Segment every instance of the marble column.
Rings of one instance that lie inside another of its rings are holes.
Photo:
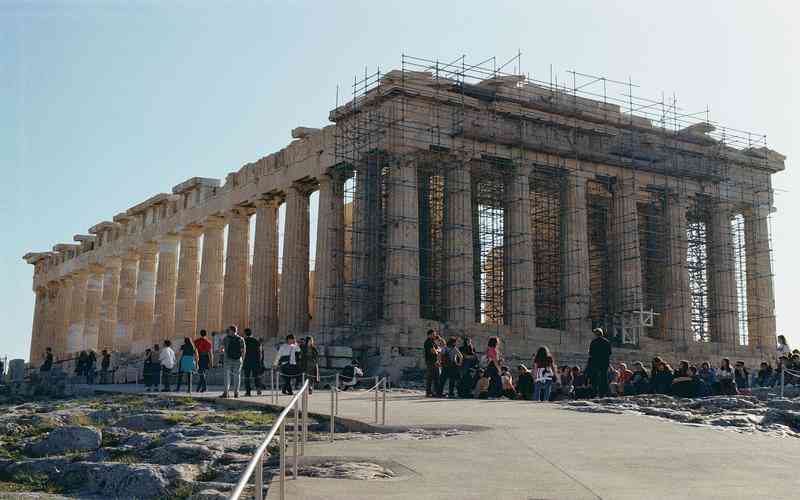
[[[224,260],[224,235],[225,219],[221,217],[211,217],[203,223],[203,237],[202,258],[198,304],[198,320],[197,329],[205,329],[209,334],[222,331],[223,278]]]
[[[87,283],[89,275],[86,270],[80,270],[72,274],[72,292],[70,304],[69,326],[67,338],[67,353],[77,353],[83,349],[83,340],[85,320],[85,312],[87,288]]]
[[[308,302],[309,284],[309,193],[306,186],[296,184],[289,188],[286,199],[286,213],[284,237],[283,259],[279,306],[279,336],[283,337],[291,332],[296,336],[303,334],[308,330],[309,318]]]
[[[119,291],[117,305],[117,321],[114,333],[113,347],[115,351],[127,353],[131,351],[136,315],[136,305],[138,270],[138,254],[134,252],[128,252],[122,256],[119,283]]]
[[[775,303],[773,277],[771,263],[768,209],[752,209],[744,212],[747,303],[747,319],[749,339],[749,345],[754,352],[773,354],[776,341]]]
[[[315,309],[313,316],[312,329],[319,332],[343,323],[344,317],[344,177],[337,173],[319,177],[319,206],[318,210],[315,273]]]
[[[229,216],[228,235],[226,255],[223,294],[223,307],[222,312],[223,326],[236,325],[240,332],[249,327],[248,320],[249,282],[249,246],[250,236],[248,212],[243,208],[233,210]]]
[[[664,273],[664,279],[665,301],[662,321],[665,338],[681,346],[686,346],[693,340],[691,324],[691,298],[687,262],[687,219],[688,201],[684,193],[671,193],[666,195],[666,210],[667,234],[666,262],[667,268]]]
[[[122,261],[119,257],[112,256],[104,259],[105,273],[103,277],[102,294],[100,309],[100,327],[98,344],[98,348],[102,350],[106,349],[110,351],[114,349],[114,339],[116,331],[118,308],[118,302],[120,283],[120,276]]]
[[[63,357],[70,353],[68,346],[69,330],[71,322],[71,309],[73,290],[73,278],[66,276],[60,279],[60,283],[57,319],[55,329],[56,340],[54,342],[54,352]]]
[[[386,188],[388,192],[386,219],[387,232],[384,298],[384,317],[396,323],[414,322],[420,318],[419,219],[419,202],[416,161],[409,159],[403,159],[389,169]]]
[[[153,342],[162,342],[166,340],[174,340],[175,332],[175,307],[177,283],[179,237],[175,234],[168,234],[158,239],[158,250],[159,248],[154,311],[153,334]]]
[[[638,182],[634,175],[627,178],[617,177],[613,193],[611,215],[610,261],[611,277],[609,287],[612,292],[612,310],[616,313],[627,314],[643,308],[642,273],[639,237],[638,206]]]
[[[371,157],[356,164],[355,195],[352,203],[351,260],[351,320],[353,324],[360,324],[380,317],[378,294],[385,270],[384,256],[385,252],[382,243],[384,207],[381,202],[381,174],[378,162]]]
[[[732,230],[731,226],[732,208],[730,204],[725,202],[719,202],[710,207],[707,244],[708,248],[708,273],[709,285],[708,289],[709,307],[709,330],[711,341],[721,343],[727,346],[736,346],[738,337],[738,306]]]
[[[277,338],[279,321],[278,316],[278,209],[279,203],[278,199],[256,201],[256,225],[250,295],[250,327],[253,331],[255,336],[271,339]]]
[[[562,221],[563,226],[562,235],[563,250],[562,254],[563,268],[562,274],[564,327],[566,332],[575,335],[587,334],[590,327],[590,302],[591,298],[588,237],[586,179],[574,174],[567,174],[563,183],[562,204],[563,202]]]
[[[505,216],[504,227],[505,233],[504,256],[504,322],[512,326],[515,332],[520,333],[536,326],[534,260],[531,228],[530,191],[530,183],[527,169],[521,169],[508,179],[505,189]]]
[[[100,308],[102,295],[104,268],[98,264],[90,264],[89,269],[89,276],[86,289],[85,324],[83,338],[83,349],[88,350],[97,350],[99,337],[100,323]]]
[[[474,323],[475,314],[472,208],[472,178],[469,162],[459,162],[449,164],[445,176],[445,194],[446,206],[444,230],[445,266],[445,313],[447,322],[459,325]]]
[[[42,357],[42,350],[44,330],[43,326],[45,321],[46,311],[47,293],[45,288],[35,289],[35,297],[34,314],[31,333],[31,338],[29,360],[32,364],[39,363]]]
[[[52,347],[54,356],[56,352],[59,320],[58,319],[59,312],[60,284],[56,281],[48,282],[47,289],[47,300],[46,323],[46,333],[45,337],[46,343],[45,347]]]
[[[191,338],[196,335],[199,275],[200,264],[199,259],[199,241],[202,231],[198,226],[192,226],[184,229],[180,234],[180,248],[177,289],[175,303],[175,338],[179,340],[185,337]]]
[[[137,276],[137,288],[136,292],[134,330],[132,336],[132,353],[140,353],[160,339],[154,339],[153,333],[154,310],[156,290],[156,268],[158,249],[158,244],[152,240],[142,244],[138,249],[139,257],[139,266]]]

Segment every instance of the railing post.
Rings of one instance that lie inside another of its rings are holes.
[[[335,394],[336,390],[337,390],[335,386],[331,386],[330,403],[331,403],[330,414],[330,443],[334,442],[335,423],[334,402]]]
[[[270,367],[270,402],[275,405],[275,374],[274,367]]]
[[[784,398],[785,378],[785,366],[782,366],[781,373],[781,385],[780,396]]]
[[[294,443],[293,449],[294,448],[293,478],[296,480],[298,476],[298,447],[300,435],[299,406],[298,408],[297,402],[295,402],[294,409],[294,435],[293,439]]]
[[[255,500],[263,500],[263,465],[264,455],[260,454],[255,473]]]
[[[283,500],[285,499],[285,487],[286,465],[285,449],[286,447],[285,419],[281,422],[280,433],[280,499]]]
[[[335,373],[335,386],[334,390],[335,398],[335,406],[334,411],[335,415],[338,415],[339,411],[339,394],[340,378],[339,373]]]
[[[379,388],[379,384],[380,384],[378,376],[375,376],[375,387],[374,385],[375,395],[374,401],[375,407],[374,420],[377,425],[378,422],[378,416],[379,394],[378,395]]]
[[[302,428],[301,451],[301,455],[305,455],[305,445],[307,441],[308,427],[308,400],[309,394],[307,389],[303,392],[302,403]]]
[[[384,378],[383,381],[382,407],[382,425],[386,425],[386,414],[387,392],[387,378]]]

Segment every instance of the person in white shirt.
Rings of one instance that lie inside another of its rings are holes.
[[[787,342],[785,335],[777,335],[777,354],[776,358],[783,356],[791,357],[792,352],[790,347]]]
[[[344,368],[341,376],[342,388],[343,391],[347,391],[350,387],[354,387],[358,381],[358,377],[363,376],[363,370],[359,366],[357,360],[352,360],[351,365]]]
[[[163,344],[164,348],[160,350],[159,361],[161,365],[162,375],[162,383],[163,385],[162,392],[170,392],[170,383],[171,375],[176,363],[176,358],[174,350],[171,347],[171,340],[165,340]]]
[[[290,334],[286,336],[286,342],[280,346],[274,360],[274,366],[279,367],[280,384],[282,389],[282,393],[288,395],[293,395],[292,384],[292,379],[298,376],[299,372],[299,359],[301,350],[295,339],[294,335]]]

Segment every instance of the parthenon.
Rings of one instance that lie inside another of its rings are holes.
[[[645,358],[657,352],[688,358],[722,354],[741,359],[767,357],[774,347],[775,320],[769,225],[773,204],[771,175],[783,170],[785,157],[767,147],[765,136],[730,129],[683,111],[675,103],[634,97],[631,85],[573,72],[568,86],[459,61],[446,63],[405,56],[399,69],[368,74],[354,84],[351,99],[332,110],[325,128],[296,127],[291,144],[220,179],[194,177],[102,221],[67,242],[23,256],[34,267],[33,286],[35,297],[30,360],[37,363],[48,345],[61,360],[87,348],[139,353],[154,343],[238,325],[273,343],[288,333],[314,335],[323,345],[347,345],[389,370],[414,365],[427,329],[433,326],[453,335],[470,335],[480,347],[488,336],[500,336],[508,352],[527,357],[542,343],[561,353],[584,352],[592,327],[604,327],[622,348]],[[310,213],[310,195],[318,191],[318,212]],[[279,233],[279,210],[285,210],[284,232]],[[316,218],[317,235],[309,235],[311,218]]]

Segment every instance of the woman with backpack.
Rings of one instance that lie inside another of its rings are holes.
[[[455,388],[460,379],[460,369],[463,359],[463,357],[456,345],[457,341],[456,337],[453,336],[448,339],[445,347],[440,354],[442,368],[442,372],[438,389],[438,395],[443,398],[445,383],[449,381],[448,397],[455,398]]]
[[[490,381],[488,392],[488,397],[492,398],[496,398],[502,395],[501,365],[500,364],[501,356],[498,337],[490,337],[488,341],[485,357],[486,365],[485,371]]]
[[[549,401],[553,382],[555,379],[555,365],[554,360],[546,346],[543,346],[538,349],[536,354],[533,359],[534,373],[534,401]]]

